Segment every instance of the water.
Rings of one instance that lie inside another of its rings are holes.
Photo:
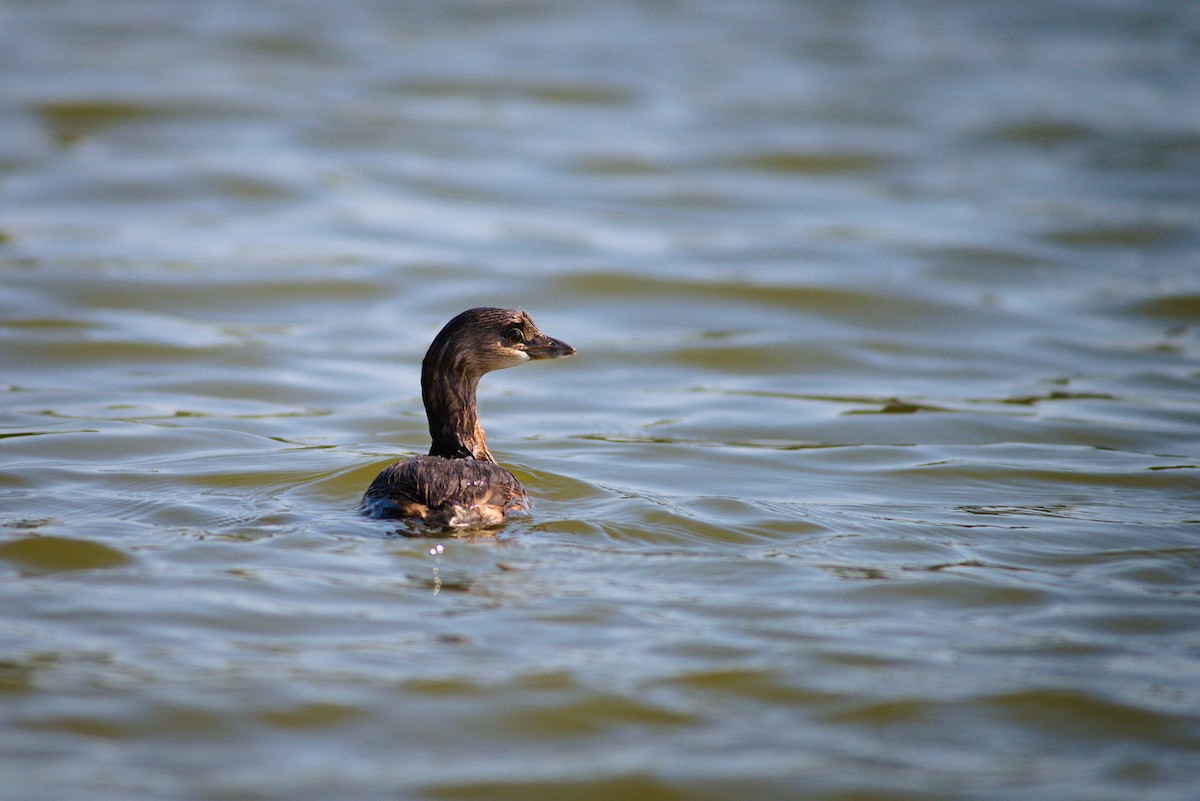
[[[0,767],[7,799],[1080,799],[1192,799],[1200,769],[1200,52],[1200,6],[1175,2],[382,3],[11,2],[0,9]],[[485,535],[410,539],[354,513],[361,492],[384,463],[428,447],[418,388],[419,360],[434,332],[455,312],[477,304],[520,306],[580,355],[486,376],[479,401],[491,448],[530,488],[536,515]]]

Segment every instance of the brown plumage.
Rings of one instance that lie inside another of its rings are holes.
[[[374,518],[411,519],[442,527],[488,526],[529,510],[528,498],[518,479],[493,460],[476,413],[476,390],[482,374],[531,360],[566,357],[576,353],[572,346],[543,334],[524,311],[479,307],[461,313],[445,325],[433,341],[422,363],[422,394],[432,440],[429,454],[394,463],[383,470],[366,491],[361,508]]]

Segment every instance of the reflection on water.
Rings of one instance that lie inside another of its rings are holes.
[[[765,2],[731,7],[710,3],[264,3],[14,2],[0,11],[0,727],[0,767],[12,798],[992,798],[1190,798],[1200,762],[1197,608],[1200,333],[1199,11],[1188,3]],[[535,498],[535,515],[500,529],[439,539],[356,515],[358,498],[382,465],[429,446],[418,386],[420,358],[439,325],[475,305],[522,306],[581,350],[557,370],[489,374],[479,390],[491,447]]]

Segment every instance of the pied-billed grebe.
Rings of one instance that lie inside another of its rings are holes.
[[[422,394],[432,441],[429,454],[397,462],[384,469],[366,491],[361,509],[374,518],[411,519],[442,527],[488,526],[529,510],[527,494],[517,478],[493,460],[476,413],[476,390],[482,374],[531,360],[567,357],[576,353],[572,346],[543,334],[526,312],[511,309],[477,308],[463,312],[447,323],[435,337],[422,363]]]

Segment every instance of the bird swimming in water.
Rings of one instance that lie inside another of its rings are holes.
[[[526,312],[511,309],[477,308],[462,312],[447,323],[436,336],[423,360],[421,377],[422,395],[432,441],[428,455],[413,457],[387,466],[366,490],[361,509],[373,518],[418,520],[432,526],[454,528],[488,526],[529,511],[528,495],[516,477],[494,461],[476,412],[476,390],[482,374],[533,360],[560,358],[575,355],[574,347],[543,334]]]

